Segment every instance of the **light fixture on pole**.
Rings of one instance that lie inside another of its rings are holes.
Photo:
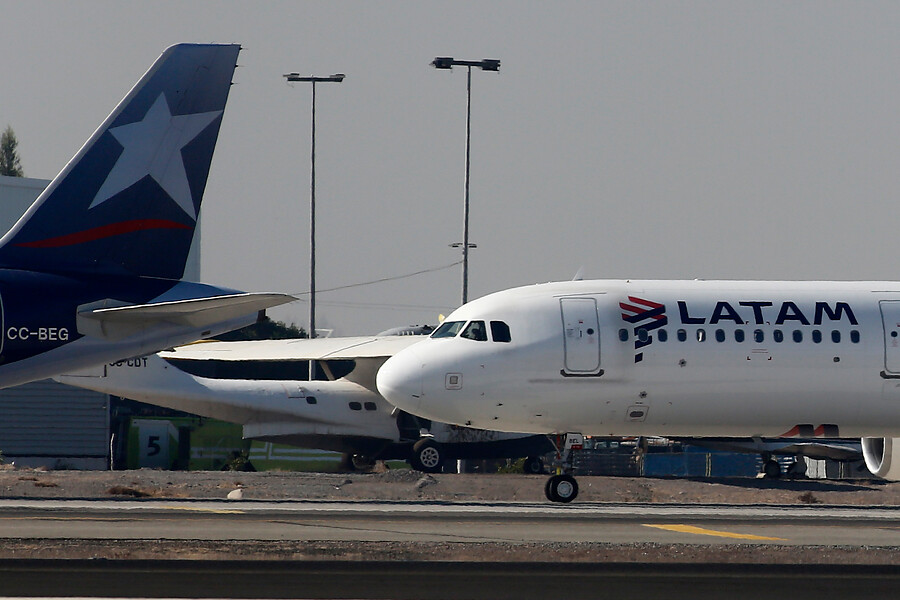
[[[310,82],[312,86],[311,151],[310,225],[310,288],[309,311],[309,328],[308,335],[310,339],[316,338],[315,319],[315,295],[316,291],[315,282],[316,255],[315,244],[315,165],[316,113],[316,84],[322,82],[329,82],[340,83],[345,78],[345,74],[335,74],[327,77],[303,76],[296,72],[282,75],[289,82]],[[311,360],[309,364],[309,381],[315,380],[315,363]]]
[[[466,127],[465,176],[464,211],[463,243],[451,243],[451,247],[462,247],[463,256],[462,267],[462,304],[466,304],[468,297],[468,260],[469,250],[477,245],[469,243],[469,179],[470,157],[470,128],[471,106],[471,73],[472,67],[480,68],[485,71],[499,71],[500,59],[484,59],[480,61],[474,61],[456,60],[451,57],[436,57],[431,64],[438,69],[450,70],[454,66],[467,66],[467,104]]]

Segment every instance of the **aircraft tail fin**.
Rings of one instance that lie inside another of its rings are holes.
[[[0,267],[46,271],[133,275],[177,279],[182,278],[240,46],[224,45],[182,44],[168,47],[22,217],[0,241]]]

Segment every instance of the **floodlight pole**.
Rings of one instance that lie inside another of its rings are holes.
[[[316,338],[315,317],[316,307],[315,303],[316,285],[315,275],[316,271],[315,225],[315,157],[316,123],[315,113],[316,107],[316,83],[323,82],[331,82],[340,83],[345,78],[345,74],[336,74],[329,77],[301,76],[297,72],[282,75],[289,82],[310,82],[312,86],[311,129],[311,161],[310,206],[310,284],[309,313],[309,325],[308,338]],[[309,380],[313,381],[315,377],[315,361],[309,360]]]
[[[463,244],[455,243],[449,246],[454,247],[462,246],[462,292],[461,296],[462,304],[467,303],[468,293],[468,264],[469,250],[478,246],[469,243],[469,224],[470,202],[469,194],[470,170],[471,95],[471,77],[472,67],[477,67],[487,71],[499,71],[500,61],[496,59],[486,59],[479,61],[472,61],[456,60],[450,57],[438,57],[431,63],[435,68],[450,70],[454,66],[467,66],[467,102],[466,125],[465,173],[464,192]]]

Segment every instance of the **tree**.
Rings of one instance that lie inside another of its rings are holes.
[[[17,150],[18,143],[14,132],[9,124],[0,137],[0,175],[16,177],[24,177],[24,172],[21,166]]]
[[[305,330],[293,324],[289,326],[282,322],[272,320],[268,316],[264,316],[254,324],[241,329],[217,336],[214,339],[222,341],[236,341],[255,340],[305,338],[308,337]]]

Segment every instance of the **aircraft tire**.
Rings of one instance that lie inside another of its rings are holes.
[[[763,471],[765,478],[776,479],[780,478],[782,476],[782,472],[780,464],[774,459],[770,459],[764,463],[763,467]]]
[[[376,461],[368,456],[358,454],[354,454],[349,458],[354,471],[365,472],[371,470]]]
[[[534,456],[528,456],[523,463],[523,472],[526,474],[544,474],[544,466],[543,461],[540,457]]]
[[[430,438],[424,438],[417,441],[413,446],[409,461],[413,469],[426,473],[437,473],[441,472],[444,459],[443,452],[439,444]]]
[[[551,476],[546,484],[545,491],[548,499],[554,502],[568,503],[575,499],[578,494],[578,484],[574,477],[568,474]]]

